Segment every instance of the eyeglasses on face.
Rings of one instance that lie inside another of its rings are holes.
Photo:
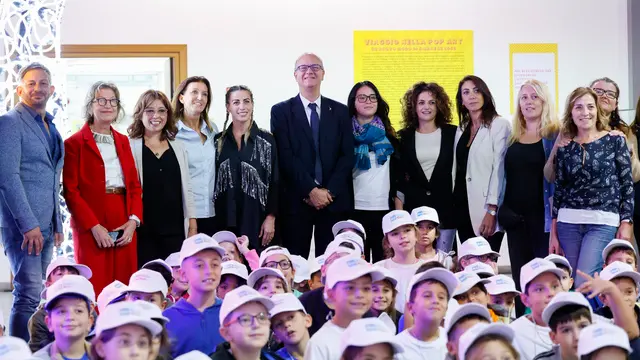
[[[255,321],[260,325],[265,325],[271,323],[268,315],[262,312],[255,315],[247,314],[243,314],[239,316],[235,319],[228,322],[225,326],[228,326],[234,323],[238,323],[241,326],[246,328],[251,326]]]
[[[610,90],[606,90],[601,88],[593,88],[592,90],[599,96],[603,96],[603,95],[610,99],[614,99],[613,100],[617,99],[617,95],[616,92]]]
[[[279,268],[283,270],[287,270],[291,268],[291,262],[287,260],[282,260],[278,262],[274,261],[268,262],[264,264],[264,267],[273,268],[275,269],[279,267]]]
[[[317,72],[321,70],[323,70],[323,66],[319,64],[314,64],[306,65],[308,64],[305,64],[297,66],[296,71],[305,72],[310,69],[311,69],[312,72]]]
[[[108,103],[113,107],[117,107],[121,100],[117,99],[96,98],[93,102],[97,102],[100,106],[106,106],[107,102]]]
[[[166,117],[168,113],[168,110],[163,108],[157,110],[151,109],[145,109],[144,111],[145,115],[149,118],[153,118],[155,115],[156,114],[161,117]]]
[[[367,95],[362,94],[355,97],[357,99],[359,103],[366,103],[368,99],[371,103],[377,103],[377,97],[375,94]]]

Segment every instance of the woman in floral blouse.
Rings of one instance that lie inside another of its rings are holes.
[[[601,252],[612,238],[630,239],[632,232],[632,219],[634,200],[634,193],[631,169],[630,153],[623,137],[609,135],[605,116],[599,106],[596,93],[589,88],[581,87],[570,93],[562,122],[565,134],[571,141],[568,146],[557,148],[555,190],[553,205],[553,222],[550,243],[550,251],[557,252],[563,251],[573,268],[591,274],[602,269]],[[581,278],[577,277],[576,286],[580,286]]]

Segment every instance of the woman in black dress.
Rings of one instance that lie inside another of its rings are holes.
[[[134,109],[133,122],[128,131],[131,147],[143,192],[143,220],[138,230],[138,263],[139,267],[149,261],[157,259],[163,259],[172,253],[180,251],[185,235],[188,218],[189,236],[195,235],[197,227],[195,217],[188,165],[187,153],[180,143],[173,141],[177,132],[176,123],[172,115],[171,104],[166,95],[159,91],[149,90],[141,95]]]
[[[252,247],[261,252],[272,240],[275,234],[275,221],[277,210],[277,201],[278,175],[277,154],[274,137],[270,133],[259,128],[253,118],[253,95],[247,86],[238,85],[228,88],[225,97],[227,113],[223,129],[214,139],[216,150],[216,179],[214,195],[216,213],[221,227],[238,235],[247,235]],[[231,121],[229,128],[226,127],[231,114]]]

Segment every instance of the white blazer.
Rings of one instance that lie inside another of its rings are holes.
[[[189,172],[188,160],[186,151],[180,142],[174,141],[170,141],[170,144],[173,149],[179,164],[181,179],[183,203],[183,212],[185,216],[185,237],[188,233],[188,219],[195,217],[195,210]],[[129,138],[130,145],[133,155],[141,187],[143,187],[143,163],[142,158],[143,142],[141,138],[137,139],[133,139]]]
[[[466,174],[467,193],[470,217],[476,236],[481,236],[479,229],[487,210],[487,205],[501,205],[503,200],[506,182],[504,167],[504,160],[508,144],[508,139],[511,133],[511,125],[509,120],[501,117],[495,117],[490,126],[483,125],[478,131],[469,151]],[[462,129],[458,127],[455,142],[455,149],[462,134]],[[502,228],[497,223],[496,232]]]

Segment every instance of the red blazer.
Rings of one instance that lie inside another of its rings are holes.
[[[89,125],[85,124],[82,129],[74,134],[65,141],[65,153],[63,173],[63,180],[64,196],[71,215],[71,226],[79,231],[89,231],[93,226],[106,223],[105,204],[106,191],[104,163]],[[142,191],[130,146],[128,138],[111,128],[119,160],[122,168],[126,190],[126,204],[128,212],[127,216],[135,215],[142,221]]]

